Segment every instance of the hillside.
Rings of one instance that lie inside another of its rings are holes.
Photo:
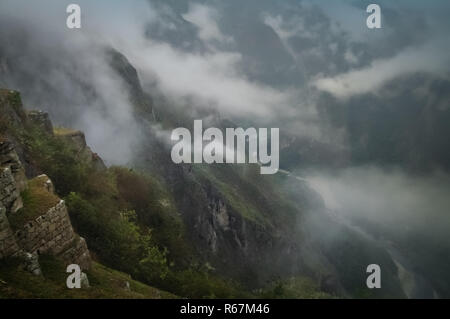
[[[17,163],[23,163],[23,168],[9,164],[17,170],[17,180],[23,184],[26,175],[28,187],[15,192],[21,198],[22,204],[8,204],[17,212],[7,214],[11,227],[21,227],[55,205],[65,205],[75,231],[84,238],[94,259],[110,268],[130,274],[133,278],[183,297],[264,297],[275,298],[371,297],[360,289],[365,281],[365,267],[374,257],[384,265],[385,276],[391,280],[375,296],[403,296],[396,274],[396,268],[389,255],[375,244],[330,218],[319,196],[297,179],[279,175],[270,177],[259,175],[257,166],[177,166],[167,159],[164,144],[150,135],[147,146],[139,150],[141,156],[132,169],[114,166],[107,168],[100,157],[87,147],[83,132],[58,127],[54,128],[47,115],[24,111],[18,92],[2,90],[0,107],[3,115],[1,128],[2,140],[14,150]],[[2,261],[1,279],[8,285],[4,292],[6,296],[51,297],[53,289],[59,292],[58,279],[61,274],[56,262],[43,251],[42,276],[29,281],[43,287],[42,294],[36,293],[33,287],[17,279],[22,271],[12,262]],[[152,297],[155,290],[130,280],[132,293],[122,291],[123,278],[127,276],[94,262],[92,268],[85,268],[94,289],[80,295],[84,297]],[[334,229],[339,239],[331,232],[323,233],[322,229]],[[118,285],[106,285],[108,276]],[[50,247],[51,238],[44,239],[45,247]],[[32,246],[25,237],[22,246]],[[65,297],[75,297],[69,293],[60,293]],[[50,251],[58,260],[59,252]],[[53,228],[60,232],[61,227],[57,224]]]
[[[87,274],[89,281],[89,288],[76,289],[70,290],[64,285],[68,274],[65,272],[65,268],[61,261],[51,256],[40,256],[40,262],[42,270],[42,276],[36,276],[21,268],[20,261],[14,260],[9,260],[0,264],[0,298],[15,299],[29,298],[60,299],[70,299],[74,298],[81,299],[110,299],[114,298],[127,299],[167,299],[176,298],[172,294],[159,290],[132,279],[127,274],[119,272],[98,263],[93,262]]]
[[[26,152],[26,146],[12,143],[9,138],[20,138],[27,128],[32,127],[44,135],[53,136],[51,121],[43,113],[35,112],[26,113],[22,108],[19,96],[16,92],[0,89],[0,107],[2,116],[0,146],[0,165],[1,169],[0,180],[0,298],[170,298],[172,295],[133,280],[130,276],[104,266],[92,260],[85,239],[81,237],[73,230],[65,202],[56,193],[52,181],[44,174],[28,180],[23,166],[16,151],[16,145],[25,147],[21,151]],[[96,170],[106,169],[99,165],[101,159],[95,156],[83,142],[84,136],[79,132],[69,135],[80,137],[79,143],[72,139],[68,144],[79,159]],[[67,264],[78,264],[86,274],[89,282],[79,290],[69,290],[66,286],[66,268]]]

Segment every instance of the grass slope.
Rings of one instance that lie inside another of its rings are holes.
[[[40,262],[43,274],[42,276],[35,276],[22,269],[18,260],[12,259],[2,261],[0,265],[0,298],[4,299],[21,298],[58,299],[84,299],[88,298],[101,299],[158,299],[177,298],[174,295],[154,288],[132,279],[126,274],[109,268],[95,262],[87,273],[91,288],[73,289],[66,288],[66,279],[69,274],[65,272],[63,264],[57,258],[50,256],[40,256]],[[129,282],[130,289],[126,289],[126,282]]]

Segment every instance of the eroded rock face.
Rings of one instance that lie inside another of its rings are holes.
[[[3,144],[0,150],[3,150],[0,158],[6,166],[0,168],[0,258],[15,256],[21,257],[27,270],[36,275],[40,274],[38,256],[45,253],[54,255],[59,257],[68,264],[77,264],[83,269],[89,269],[91,262],[90,254],[85,240],[77,235],[73,230],[65,203],[63,200],[40,216],[28,222],[14,232],[9,224],[8,215],[13,214],[20,214],[19,209],[24,206],[20,194],[20,189],[25,189],[27,181],[24,176],[23,169],[11,144]],[[47,175],[40,175],[36,179],[47,192],[54,194],[54,187]],[[13,167],[15,171],[20,183],[17,182],[13,173]]]
[[[9,167],[0,168],[0,202],[6,209],[7,213],[14,213],[24,206],[20,194],[18,186],[16,183],[11,170]]]
[[[20,193],[26,189],[27,183],[24,170],[17,154],[14,149],[14,145],[8,140],[2,140],[0,143],[0,202],[6,209],[7,213],[14,213],[24,206],[22,200]]]
[[[226,231],[227,230],[229,230],[230,218],[230,217],[227,211],[227,207],[225,203],[221,200],[219,199],[214,199],[216,200],[211,200],[209,207],[212,213],[214,218],[213,221],[219,227]]]
[[[13,142],[4,135],[0,138],[0,259],[13,256],[23,259],[25,269],[36,275],[40,275],[39,255],[44,253],[55,255],[68,264],[78,264],[83,269],[90,268],[91,258],[85,240],[75,233],[72,227],[65,203],[61,200],[41,215],[27,222],[22,226],[14,226],[19,228],[13,230],[9,222],[10,214],[20,214],[20,209],[24,206],[20,193],[27,188],[28,184],[24,168],[20,160]],[[7,123],[19,128],[23,128],[26,122],[30,121],[49,134],[53,135],[53,127],[47,112],[33,111],[26,114],[22,105],[19,93],[14,91],[0,89],[0,109],[2,117]],[[86,144],[83,132],[79,132],[70,138],[75,149],[92,161],[94,156]],[[54,194],[54,185],[47,175],[40,175],[35,180],[40,186],[48,192]]]
[[[26,120],[26,116],[21,100],[19,92],[11,90],[0,89],[0,104],[3,118],[9,123],[14,124],[21,126]]]
[[[39,262],[39,257],[37,253],[32,253],[34,254],[28,253],[24,253],[20,255],[24,261],[26,270],[31,273],[37,276],[41,275],[42,273]]]
[[[81,288],[88,289],[86,288],[90,288],[90,285],[87,274],[83,272],[82,271],[80,280],[81,282]]]
[[[20,249],[17,243],[13,232],[9,224],[6,214],[6,208],[0,204],[0,259],[6,257],[12,256],[18,253]]]
[[[14,178],[15,183],[17,188],[20,193],[25,190],[27,186],[27,181],[24,169],[18,155],[12,142],[8,140],[0,141],[0,167],[9,167]]]
[[[80,160],[91,165],[98,170],[103,170],[107,168],[103,161],[98,154],[92,152],[91,148],[87,145],[84,133],[80,131],[76,131],[60,135],[60,137],[66,140],[72,147],[75,152]]]
[[[53,126],[51,121],[47,112],[39,111],[29,111],[27,115],[29,120],[42,129],[47,133],[51,135],[53,135]]]

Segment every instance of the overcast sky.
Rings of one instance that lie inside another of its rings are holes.
[[[66,6],[73,1],[40,0],[31,2],[22,0],[3,0],[0,5],[1,41],[3,54],[22,57],[22,70],[14,70],[15,78],[1,81],[22,90],[25,76],[36,78],[31,88],[23,91],[25,101],[51,111],[56,120],[70,121],[84,129],[94,145],[108,153],[111,158],[120,156],[104,147],[109,136],[120,127],[132,127],[128,97],[122,94],[121,80],[112,75],[100,52],[100,46],[111,46],[123,53],[137,69],[145,87],[155,83],[160,91],[174,104],[181,108],[187,104],[218,110],[225,116],[240,119],[249,119],[262,126],[278,126],[295,136],[311,136],[318,139],[337,139],[339,132],[324,132],[324,123],[316,108],[319,96],[330,94],[337,102],[368,93],[383,95],[383,88],[389,81],[422,71],[437,78],[449,76],[449,19],[445,14],[450,7],[448,1],[378,1],[382,8],[382,30],[370,30],[365,26],[367,1],[257,1],[253,0],[241,1],[110,1],[76,1],[82,7],[82,29],[74,31],[65,28]],[[74,77],[94,87],[100,92],[95,100],[85,94],[84,87],[73,81]],[[49,87],[60,94],[59,111],[49,106],[52,102],[46,94]]]

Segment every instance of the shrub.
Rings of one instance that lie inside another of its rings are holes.
[[[65,141],[61,140],[50,135],[34,125],[30,124],[25,131],[19,132],[19,137],[24,145],[26,145],[27,149],[35,165],[41,171],[48,175],[52,180],[59,195],[64,196],[73,191],[81,192],[89,172],[88,166],[84,163],[76,159],[74,152]]]
[[[10,224],[13,229],[18,229],[20,228],[29,221],[33,220],[47,212],[51,208],[57,205],[60,200],[57,196],[49,192],[44,185],[41,178],[36,178],[28,182],[28,188],[20,194],[23,201],[23,208],[13,214],[10,214],[9,219]]]
[[[136,216],[135,211],[111,212],[100,210],[76,193],[70,193],[66,200],[67,204],[74,226],[80,234],[85,237],[88,241],[90,249],[94,250],[102,260],[112,267],[125,271],[151,284],[154,279],[163,278],[167,275],[168,269],[165,251],[159,249],[152,240],[148,229],[142,229],[135,224]]]
[[[152,229],[152,237],[154,241],[158,246],[167,248],[167,255],[171,262],[175,263],[177,267],[187,266],[192,255],[192,251],[186,242],[184,234],[185,230],[181,218],[177,213],[171,197],[157,180],[149,176],[129,169],[114,166],[111,170],[116,177],[118,195],[123,209],[136,210],[137,217],[137,221],[144,226]]]

